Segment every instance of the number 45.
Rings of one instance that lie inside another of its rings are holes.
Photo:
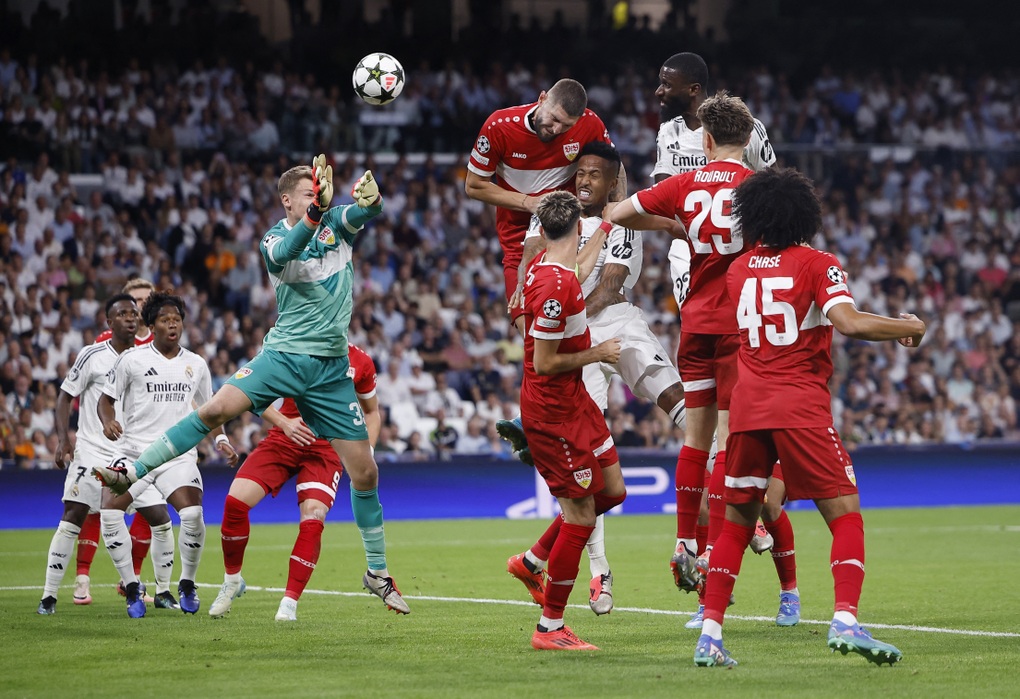
[[[761,345],[760,329],[764,325],[766,341],[773,346],[790,346],[797,340],[799,332],[794,306],[786,302],[773,300],[773,291],[793,289],[793,277],[771,277],[761,279],[761,304],[762,312],[758,314],[758,278],[750,278],[745,281],[738,301],[737,318],[739,328],[748,331],[748,339],[750,347],[757,348]],[[780,332],[777,325],[763,323],[763,316],[782,315],[785,330]]]

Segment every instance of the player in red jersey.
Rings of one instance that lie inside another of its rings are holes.
[[[914,315],[902,313],[898,319],[859,312],[845,282],[846,275],[836,257],[807,246],[822,226],[820,204],[809,179],[792,169],[780,169],[761,172],[738,186],[733,198],[733,215],[739,217],[745,241],[753,248],[733,262],[726,275],[727,294],[735,306],[739,331],[738,380],[733,392],[725,483],[726,520],[711,557],[704,624],[694,656],[696,666],[736,665],[721,642],[724,612],[761,507],[766,484],[776,459],[780,458],[790,499],[813,499],[833,535],[830,561],[835,593],[835,613],[828,632],[828,646],[843,653],[856,652],[875,663],[894,663],[902,657],[898,648],[874,639],[855,618],[864,578],[865,545],[859,497],[852,463],[833,425],[828,383],[833,371],[831,355],[832,326],[850,338],[874,341],[897,340],[906,347],[917,347],[925,333],[925,324]]]
[[[75,604],[87,604],[91,602],[89,591],[89,578],[91,566],[98,544],[101,528],[101,517],[99,512],[88,514],[79,534],[77,552],[77,575],[74,596]],[[143,562],[148,554],[151,543],[151,530],[145,518],[137,515],[133,517],[129,532],[132,544],[132,557],[135,575],[140,575]],[[155,289],[153,283],[140,277],[127,282],[122,289],[122,293],[129,294],[135,301],[138,308],[142,308]],[[151,330],[139,317],[134,341],[136,346],[151,343],[154,336]],[[95,338],[95,345],[113,337],[111,331],[108,327]],[[125,595],[123,582],[117,586],[120,594]],[[151,598],[146,597],[146,601],[152,602]]]
[[[645,217],[653,215],[675,218],[685,226],[692,251],[690,292],[681,309],[681,333],[677,361],[687,400],[687,430],[684,448],[692,448],[706,455],[699,468],[686,474],[687,492],[678,481],[678,542],[672,565],[677,586],[688,591],[697,589],[703,580],[696,567],[697,546],[695,532],[708,453],[716,433],[720,446],[713,472],[719,480],[725,472],[730,397],[736,378],[736,353],[740,342],[732,306],[725,290],[725,274],[731,262],[747,248],[739,231],[733,229],[730,208],[734,188],[754,173],[742,163],[743,153],[754,127],[754,120],[743,101],[724,92],[703,101],[697,113],[703,127],[702,142],[709,164],[697,170],[672,176],[620,203],[611,214],[614,222],[641,229],[652,225]],[[721,529],[722,508],[712,505],[711,512],[717,529]],[[686,515],[686,528],[680,527],[682,515]],[[709,544],[714,543],[710,523]]]
[[[537,211],[545,238],[546,252],[528,268],[524,292],[525,343],[524,376],[521,395],[522,419],[537,468],[563,511],[529,553],[511,558],[541,578],[535,559],[526,557],[543,545],[547,561],[548,584],[541,598],[543,613],[531,641],[533,648],[547,650],[594,650],[598,648],[579,639],[563,622],[564,610],[578,572],[580,557],[593,530],[596,516],[623,502],[626,493],[616,449],[600,410],[587,392],[582,377],[582,366],[598,362],[616,363],[620,355],[620,340],[613,337],[592,348],[582,291],[575,272],[578,241],[581,231],[581,206],[574,194],[556,191],[542,198]]]
[[[234,599],[244,593],[244,582],[240,575],[250,530],[249,511],[269,493],[275,497],[289,479],[296,476],[296,486],[300,515],[299,533],[292,552],[286,590],[275,618],[279,621],[296,621],[297,603],[318,561],[325,518],[333,504],[342,473],[342,463],[328,440],[317,439],[303,421],[293,399],[287,398],[278,411],[270,408],[263,416],[273,425],[268,435],[245,460],[235,477],[225,502],[221,535],[225,569],[225,580],[209,611],[212,617],[222,617],[229,612]],[[381,417],[376,390],[376,370],[372,359],[356,345],[349,345],[350,370],[369,435],[370,444],[374,447],[381,427]],[[381,595],[389,608],[406,615],[410,610],[394,586]]]

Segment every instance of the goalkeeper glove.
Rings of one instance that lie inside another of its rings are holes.
[[[378,204],[380,197],[378,184],[373,177],[372,173],[369,169],[362,177],[358,179],[353,188],[351,194],[358,206],[364,208]]]
[[[333,175],[332,166],[327,165],[325,154],[320,154],[313,159],[312,169],[313,179],[314,204],[317,208],[319,212],[325,212],[329,207],[333,194]]]

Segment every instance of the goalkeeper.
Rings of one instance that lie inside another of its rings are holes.
[[[353,306],[353,242],[364,225],[383,210],[377,183],[369,170],[357,181],[352,192],[356,204],[329,208],[333,192],[332,168],[320,154],[311,166],[295,166],[281,176],[277,185],[286,216],[265,234],[259,246],[275,288],[278,311],[277,323],[265,336],[261,352],[233,375],[209,401],[168,430],[126,469],[109,466],[92,471],[115,492],[122,492],[139,478],[199,443],[209,431],[250,410],[260,415],[277,397],[292,397],[312,433],[331,442],[350,476],[353,515],[364,542],[369,569],[363,578],[364,586],[393,609],[407,614],[407,609],[387,569],[382,508],[377,494],[378,468],[371,451],[365,422],[349,371],[347,334]]]

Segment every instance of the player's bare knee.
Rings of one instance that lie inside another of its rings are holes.
[[[70,501],[65,503],[65,508],[62,520],[76,526],[81,527],[89,512],[89,506],[82,503],[72,502]]]
[[[312,519],[324,522],[328,513],[329,509],[325,504],[318,500],[310,499],[302,502],[300,506],[300,522]]]

